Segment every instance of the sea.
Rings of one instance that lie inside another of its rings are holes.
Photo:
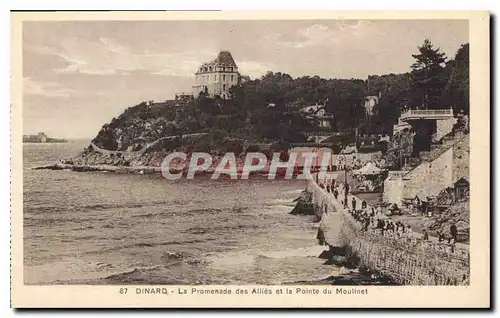
[[[78,154],[89,144],[88,140],[51,144],[24,144],[24,284],[252,284],[275,285],[306,281],[317,281],[340,274],[341,268],[336,265],[325,265],[325,260],[318,257],[326,247],[319,245],[316,237],[318,225],[311,216],[295,216],[289,214],[294,206],[294,201],[307,186],[304,180],[268,180],[263,177],[254,177],[247,180],[211,180],[206,176],[193,179],[166,180],[159,174],[125,174],[98,172],[78,172],[59,170],[32,170],[33,167],[52,163]]]

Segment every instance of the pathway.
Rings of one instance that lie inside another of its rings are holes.
[[[155,145],[159,142],[163,140],[178,138],[180,136],[178,135],[170,135],[172,136],[167,136],[159,138],[156,140],[152,142],[146,144],[142,149],[135,151],[127,151],[109,150],[101,148],[96,145],[92,142],[91,145],[93,148],[93,150],[102,154],[111,155],[121,154],[132,155],[142,155],[146,150]],[[200,136],[208,134],[209,133],[193,133],[191,134],[187,134],[181,135],[181,138],[187,137],[191,137]]]

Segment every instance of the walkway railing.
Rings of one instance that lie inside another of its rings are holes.
[[[437,109],[431,110],[411,109],[400,115],[401,120],[416,119],[437,119],[444,118],[453,117],[453,109],[449,108],[451,109]]]
[[[345,193],[341,185],[338,189],[338,200],[332,194],[325,189],[319,186],[317,182],[314,179],[309,181],[310,184],[309,191],[313,192],[313,197],[323,205],[327,202],[329,206],[333,206],[336,210],[343,214],[345,218],[356,224],[358,223],[352,218],[352,216],[345,212],[346,209],[340,200],[345,200]],[[429,240],[425,242],[422,240],[423,234],[414,231],[406,238],[413,242],[419,242],[419,245],[428,253],[435,254],[441,245],[436,237],[429,236]],[[455,256],[468,261],[469,257],[469,247],[467,244],[459,243],[455,243],[455,247],[456,251]],[[386,241],[391,240],[399,244],[401,240],[399,237],[395,236],[386,237],[372,230],[369,235],[373,238],[377,237]],[[353,199],[357,201],[356,206],[361,207],[363,200],[354,195],[348,193],[347,198],[348,206],[352,202]],[[364,235],[367,233],[361,230],[361,225],[358,224],[359,230],[358,235]],[[377,215],[377,218],[382,218],[386,220],[392,220],[386,216]],[[367,211],[371,211],[372,207],[376,210],[371,204],[367,204]]]

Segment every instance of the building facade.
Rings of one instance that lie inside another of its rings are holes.
[[[369,117],[373,116],[375,113],[375,107],[378,103],[381,96],[381,93],[379,93],[379,95],[366,96],[364,99],[364,105],[366,116]]]
[[[197,97],[199,93],[203,92],[207,93],[209,97],[219,96],[223,98],[230,98],[229,88],[240,83],[242,79],[242,77],[238,71],[238,68],[230,52],[228,51],[221,51],[215,60],[201,65],[195,74],[195,79],[196,83],[193,87],[193,94]]]
[[[324,128],[333,128],[334,115],[327,113],[325,105],[321,105],[315,104],[317,105],[313,105],[304,107],[299,110],[303,117],[312,124],[317,127]]]

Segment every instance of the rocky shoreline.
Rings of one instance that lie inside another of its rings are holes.
[[[69,170],[77,172],[87,172],[98,171],[105,172],[128,173],[161,173],[161,167],[143,166],[137,166],[133,167],[125,166],[103,165],[77,165],[64,163],[60,162],[60,163],[38,166],[31,168],[34,170]],[[182,170],[181,168],[176,172],[181,172]],[[175,172],[171,170],[172,174]]]

